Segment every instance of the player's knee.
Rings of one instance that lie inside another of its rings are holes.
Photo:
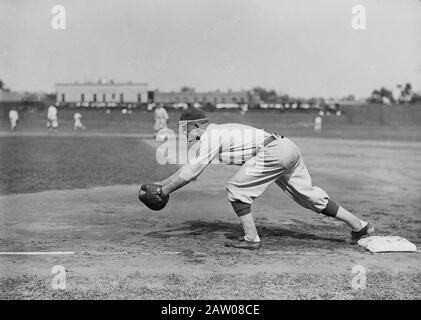
[[[253,196],[253,194],[252,190],[245,188],[243,188],[236,183],[236,182],[231,180],[226,183],[225,186],[227,193],[228,200],[232,203],[233,202],[240,202],[248,204],[252,204],[257,196]]]
[[[238,196],[240,193],[240,191],[232,181],[228,181],[225,185],[225,188],[227,192],[228,200],[231,202],[238,200]]]
[[[234,210],[239,217],[243,216],[250,213],[251,211],[251,205],[247,203],[245,203],[239,200],[235,200],[237,201],[231,201],[231,204]]]
[[[334,217],[336,217],[337,213],[339,209],[339,207],[333,200],[329,199],[328,200],[326,207],[320,212],[323,214],[327,216]]]

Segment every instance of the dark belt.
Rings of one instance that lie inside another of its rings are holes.
[[[270,134],[272,135],[268,137],[264,140],[263,145],[263,146],[267,146],[270,143],[279,138],[284,138],[284,136],[281,136],[277,134]]]

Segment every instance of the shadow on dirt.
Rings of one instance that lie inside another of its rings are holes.
[[[194,221],[188,221],[182,224],[182,226],[176,227],[169,229],[153,231],[144,235],[155,238],[162,238],[179,237],[184,238],[200,236],[208,236],[217,233],[223,233],[226,238],[231,239],[239,238],[242,234],[242,227],[238,224],[219,221],[212,221],[214,222],[196,220]],[[344,243],[347,242],[343,239],[328,237],[324,237],[313,234],[295,230],[292,230],[276,226],[261,226],[257,228],[260,237],[276,238],[285,237],[302,240],[311,240],[326,241],[340,243]]]

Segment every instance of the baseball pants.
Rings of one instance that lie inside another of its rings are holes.
[[[56,128],[58,127],[58,123],[57,119],[48,119],[47,122],[47,127],[50,128]]]
[[[292,141],[285,137],[278,137],[266,146],[261,148],[255,156],[244,163],[236,174],[227,182],[226,187],[228,194],[228,199],[232,202],[240,201],[247,204],[252,204],[256,198],[262,194],[273,181],[295,201],[303,207],[319,213],[326,209],[329,201],[329,198],[326,192],[320,188],[312,185],[311,178],[299,149]]]

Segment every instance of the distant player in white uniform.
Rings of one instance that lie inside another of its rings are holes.
[[[48,108],[47,113],[47,124],[48,132],[56,134],[58,130],[58,118],[56,105],[52,105]]]
[[[18,123],[19,118],[18,111],[14,108],[13,108],[9,111],[9,115],[10,127],[12,131],[15,131]]]
[[[201,141],[195,156],[179,170],[171,176],[158,183],[162,186],[162,193],[169,194],[182,187],[199,176],[210,163],[221,163],[241,166],[239,170],[225,185],[230,203],[241,221],[244,231],[244,237],[235,241],[227,241],[225,246],[247,249],[257,249],[261,248],[261,242],[255,226],[251,211],[251,206],[256,198],[260,196],[273,181],[295,201],[302,206],[315,212],[338,219],[346,223],[352,228],[351,235],[353,243],[373,232],[374,228],[367,222],[361,220],[351,213],[335,203],[323,189],[312,185],[311,178],[299,149],[290,139],[245,125],[232,123],[217,125],[209,122],[207,116],[200,110],[192,109],[184,112],[181,117],[179,123],[186,135],[188,142]]]
[[[320,132],[322,129],[322,117],[319,115],[317,115],[314,120],[314,131],[316,132]]]
[[[157,106],[155,109],[154,114],[154,118],[155,122],[153,127],[154,133],[154,137],[158,137],[157,136],[159,132],[160,131],[164,129],[167,129],[167,123],[169,119],[169,116],[166,110],[163,106]]]
[[[74,131],[80,130],[84,130],[85,128],[81,121],[82,117],[82,115],[78,112],[77,111],[74,115],[74,128],[73,126]]]

